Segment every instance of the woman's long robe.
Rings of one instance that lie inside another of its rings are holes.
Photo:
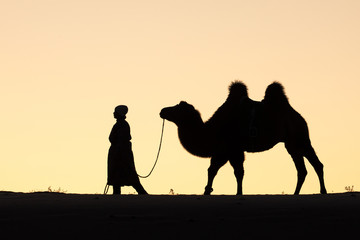
[[[131,141],[130,128],[129,124],[123,119],[118,119],[117,123],[113,127],[111,132],[109,138],[111,145],[108,154],[108,185],[123,186],[131,186],[139,182],[139,179],[136,171],[132,149]]]

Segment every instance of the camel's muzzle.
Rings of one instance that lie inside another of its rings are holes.
[[[165,117],[166,113],[165,115],[166,108],[163,108],[160,113],[160,117],[163,119],[165,119]]]

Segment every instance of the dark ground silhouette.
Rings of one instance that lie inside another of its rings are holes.
[[[298,175],[298,179],[295,194],[299,194],[307,173],[304,161],[305,156],[314,168],[318,176],[320,184],[320,193],[327,193],[324,182],[323,165],[319,160],[311,144],[307,124],[303,117],[292,108],[286,96],[282,85],[277,82],[272,83],[266,90],[264,99],[260,102],[254,101],[248,97],[247,88],[242,82],[233,82],[229,88],[229,95],[225,102],[208,121],[204,123],[199,112],[191,105],[183,101],[172,107],[168,107],[161,110],[160,117],[173,122],[177,125],[180,142],[187,151],[197,156],[204,157],[211,157],[211,162],[208,172],[208,181],[204,195],[211,194],[213,181],[219,169],[229,160],[237,180],[237,194],[243,194],[242,183],[244,172],[243,163],[245,158],[244,151],[251,152],[259,152],[268,150],[280,142],[284,142],[287,150],[294,162]]]
[[[360,221],[360,194],[356,192],[351,193],[320,195],[254,195],[232,196],[162,195],[91,195],[48,193],[18,193],[0,192],[0,230],[2,239],[26,239],[34,237],[38,239],[122,239],[126,237],[134,239],[282,239],[347,239],[355,239]]]

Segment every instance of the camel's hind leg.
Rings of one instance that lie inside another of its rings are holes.
[[[307,174],[307,172],[304,161],[304,156],[306,157],[314,168],[318,176],[320,183],[320,187],[321,187],[320,191],[323,195],[327,193],[324,182],[323,164],[320,162],[315,152],[310,143],[309,141],[308,143],[304,144],[297,145],[293,144],[285,143],[285,146],[289,153],[292,157],[296,167],[298,174],[298,180],[295,192],[294,194],[299,194],[301,188]]]
[[[314,168],[318,176],[320,183],[320,190],[321,194],[326,194],[327,192],[324,181],[323,165],[319,160],[311,144],[309,144],[305,151],[305,156]]]
[[[204,195],[210,195],[213,190],[212,187],[213,181],[219,169],[224,165],[225,165],[228,160],[227,158],[217,156],[213,156],[211,159],[211,163],[209,168],[208,169],[208,182],[206,188],[205,186],[205,190]]]
[[[285,143],[285,146],[288,152],[291,156],[295,164],[297,171],[297,184],[294,195],[298,195],[299,194],[302,186],[305,180],[307,173],[306,166],[305,166],[303,154],[301,150],[295,145]]]
[[[305,180],[307,173],[307,171],[305,165],[303,156],[299,154],[293,154],[292,157],[296,167],[297,171],[297,179],[298,177],[296,189],[294,194],[297,195],[299,194],[302,186]]]

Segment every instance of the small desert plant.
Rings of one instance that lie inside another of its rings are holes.
[[[60,188],[60,187],[57,189],[52,189],[50,185],[48,188],[48,192],[53,193],[66,193],[67,191],[63,189]]]
[[[347,192],[354,192],[354,186],[353,185],[351,186],[346,186],[345,189]]]

